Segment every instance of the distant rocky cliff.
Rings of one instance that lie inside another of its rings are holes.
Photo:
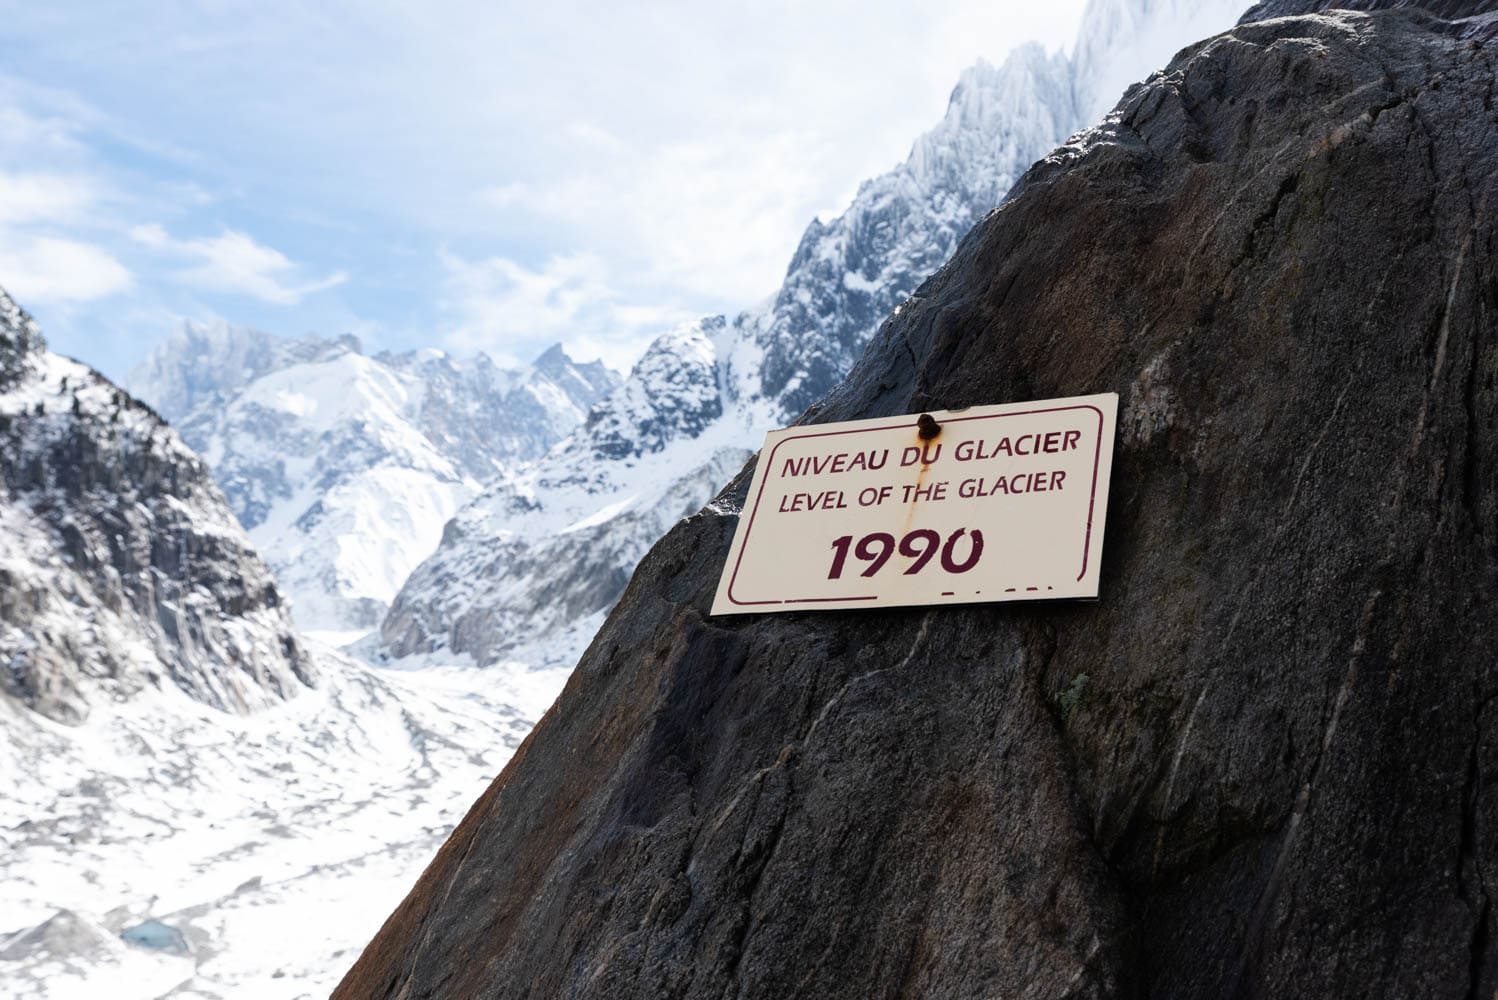
[[[117,699],[148,687],[175,687],[207,706],[239,712],[289,697],[314,680],[314,671],[290,624],[272,576],[254,552],[203,464],[158,416],[86,366],[48,351],[31,318],[0,291],[0,692],[55,720],[72,723],[85,718],[95,698]]]
[[[1332,12],[1249,23],[1183,52],[1166,73],[1130,91],[1105,122],[1044,159],[878,333],[866,355],[811,419],[830,420],[1112,390],[1123,402],[1099,602],[711,618],[708,609],[747,483],[743,476],[648,554],[554,708],[458,829],[340,987],[337,997],[1063,998],[1491,997],[1498,985],[1492,894],[1498,885],[1498,618],[1498,273],[1492,197],[1498,184],[1491,13],[1447,0],[1439,11]]]

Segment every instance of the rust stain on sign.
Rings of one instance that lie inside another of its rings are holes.
[[[909,500],[906,504],[906,514],[901,531],[908,531],[913,524],[917,508],[925,494],[926,480],[933,464],[940,455],[940,444],[933,453],[927,446],[929,442],[940,436],[942,429],[941,425],[930,413],[922,413],[918,419],[916,427],[915,447],[920,449],[920,466],[918,471],[914,489]]]

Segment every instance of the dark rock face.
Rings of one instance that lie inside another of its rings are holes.
[[[707,610],[747,480],[665,537],[645,560],[552,711],[456,832],[339,988],[338,997],[1457,997],[1494,995],[1498,966],[1490,893],[1498,886],[1498,657],[1498,366],[1493,53],[1459,26],[1419,11],[1391,10],[1252,23],[1183,53],[1166,73],[1131,91],[1108,122],[1042,162],[893,318],[815,420],[1114,390],[1124,396],[1099,603],[709,619]]]

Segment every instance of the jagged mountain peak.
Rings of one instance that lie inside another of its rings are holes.
[[[235,391],[267,373],[294,364],[327,360],[347,354],[362,354],[360,338],[350,333],[330,338],[311,334],[290,340],[257,329],[235,325],[223,319],[201,320],[185,319],[128,374],[124,384],[137,397],[147,402],[170,420],[179,421],[195,409]]]
[[[805,231],[770,308],[754,318],[754,337],[761,350],[758,394],[775,402],[781,420],[790,419],[823,395],[846,372],[879,321],[948,258],[959,240],[984,213],[996,206],[1022,171],[1082,124],[1070,58],[1032,43],[1018,46],[998,67],[981,60],[962,72],[941,121],[914,141],[906,160],[890,171],[862,183],[853,201],[841,216],[829,221],[814,220]]]
[[[1047,80],[1059,69],[1065,70],[1068,56],[1058,51],[1053,52],[1036,42],[1028,42],[1017,46],[997,65],[981,57],[961,73],[950,95],[946,115],[934,131],[982,128],[998,115],[1009,115],[1030,109],[1016,107],[1015,101],[1033,98],[1035,85]]]
[[[592,397],[595,402],[608,394],[622,382],[621,377],[601,360],[582,362],[574,360],[567,352],[561,343],[556,343],[537,358],[532,367],[546,375],[559,385],[566,386],[580,380],[581,395]]]
[[[583,421],[590,408],[618,384],[618,376],[600,364],[577,365],[562,351],[547,351],[531,366],[504,370],[483,352],[464,358],[433,348],[367,355],[353,336],[284,338],[225,324],[184,324],[134,375],[140,391],[179,425],[187,441],[204,455],[239,518],[280,576],[304,628],[347,629],[373,625],[415,565],[435,548],[444,524],[461,505],[515,463],[539,457]]]
[[[577,362],[568,354],[563,344],[559,342],[549,347],[532,363],[533,367],[549,374],[579,366]]]
[[[620,387],[593,408],[579,436],[596,458],[619,459],[662,450],[672,440],[695,437],[724,411],[717,373],[718,356],[713,336],[726,329],[726,320],[720,316],[685,323],[656,338],[633,367],[629,377]]]

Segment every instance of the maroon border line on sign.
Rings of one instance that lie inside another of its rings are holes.
[[[814,438],[878,432],[916,427],[918,420],[908,423],[786,436],[771,450],[759,490],[755,497],[726,593],[729,603],[742,607],[782,604],[848,602],[878,600],[880,595],[869,595],[758,600],[740,600],[734,596],[733,589],[768,480],[779,447],[788,442]],[[1079,404],[1070,406],[1045,408],[1004,413],[948,418],[942,421],[943,426],[951,423],[1078,410],[1092,410],[1098,416],[1098,429],[1091,489],[1084,540],[1082,567],[1076,580],[1080,581],[1086,574],[1090,556],[1090,546],[1096,500],[1097,480],[1100,466],[1101,442],[1105,422],[1102,410],[1092,404]]]

